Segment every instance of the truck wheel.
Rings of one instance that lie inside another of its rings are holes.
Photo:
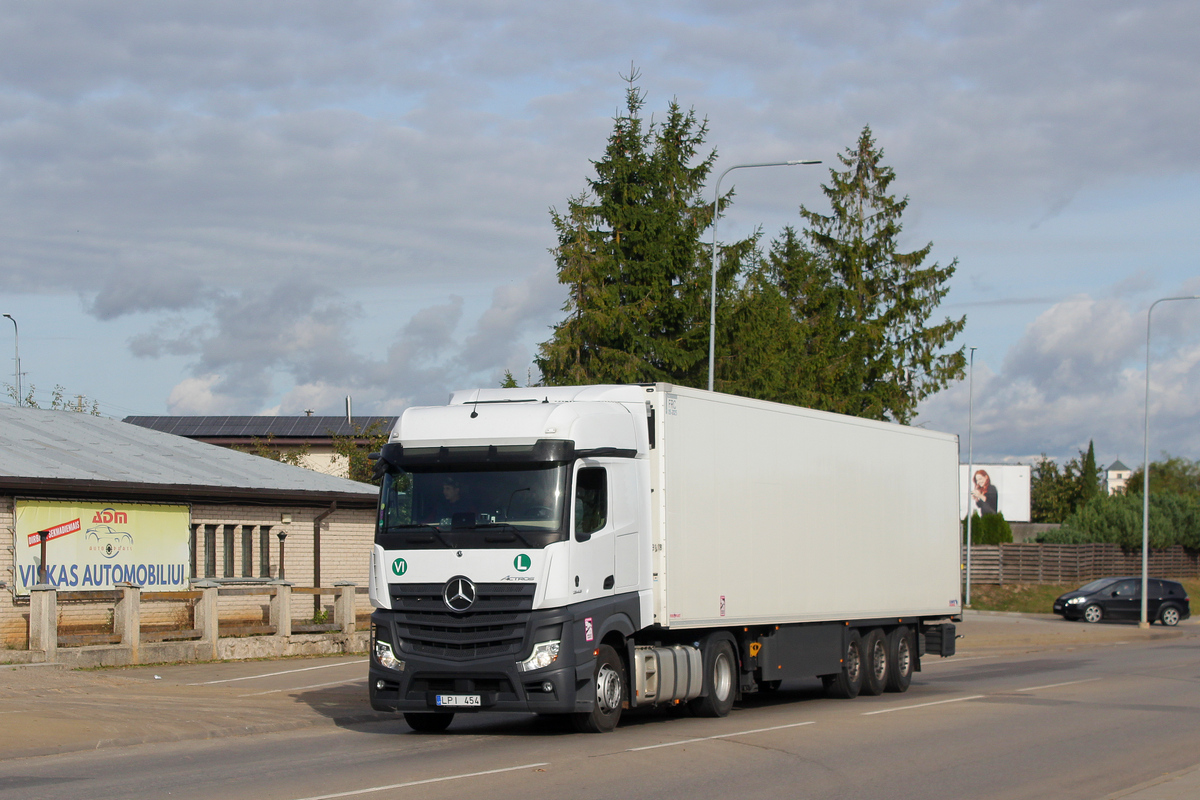
[[[887,637],[890,666],[888,673],[885,691],[901,693],[906,691],[910,687],[914,664],[911,631],[903,625],[892,630]]]
[[[871,696],[881,695],[884,690],[890,670],[889,655],[886,639],[882,629],[877,628],[870,631],[864,639],[862,650],[865,661],[861,694]]]
[[[851,630],[848,638],[840,672],[830,675],[821,676],[827,694],[831,697],[845,699],[851,699],[857,696],[861,690],[863,681],[862,639],[856,630]]]
[[[723,717],[728,715],[733,705],[736,694],[737,663],[731,643],[723,638],[710,641],[704,649],[704,695],[689,702],[689,706],[696,716],[709,717]]]
[[[626,697],[625,683],[625,671],[619,655],[610,645],[600,645],[598,649],[594,677],[596,692],[596,702],[593,711],[574,713],[571,718],[577,731],[585,733],[602,733],[612,731],[618,723]]]
[[[415,732],[424,733],[438,733],[446,730],[455,716],[453,712],[435,712],[431,713],[407,712],[403,714],[405,721]]]

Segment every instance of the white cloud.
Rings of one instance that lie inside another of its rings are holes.
[[[173,388],[167,400],[168,412],[174,415],[195,415],[199,416],[226,415],[238,411],[236,401],[213,390],[223,379],[218,375],[205,375],[186,379]]]
[[[976,459],[1031,458],[1043,452],[1055,457],[1071,457],[1093,439],[1102,464],[1119,458],[1129,465],[1141,463],[1144,445],[1146,308],[1130,307],[1121,301],[1080,296],[1051,307],[1034,321],[1004,359],[1002,371],[995,373],[977,357],[975,378],[973,439]],[[1200,314],[1173,316],[1160,327],[1156,309],[1156,345],[1152,354],[1150,396],[1152,458],[1164,451],[1190,457],[1200,451],[1200,345]],[[966,459],[968,382],[964,381],[922,404],[919,422],[929,427],[959,432],[961,456]]]

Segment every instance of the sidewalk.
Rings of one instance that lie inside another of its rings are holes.
[[[1163,776],[1135,787],[1105,796],[1102,800],[1195,800],[1200,797],[1200,764],[1190,768]]]
[[[51,665],[0,666],[0,724],[19,735],[0,736],[0,760],[140,744],[268,733],[325,725],[343,725],[382,720],[399,720],[398,715],[377,713],[370,708],[365,685],[367,667],[363,655],[242,662],[213,662],[97,670],[70,670]]]
[[[978,611],[968,609],[964,613],[964,621],[958,625],[958,632],[962,637],[958,643],[958,652],[1016,653],[1050,649],[1065,649],[1177,638],[1200,633],[1200,619],[1194,618],[1182,621],[1176,628],[1154,625],[1147,629],[1140,629],[1136,622],[1106,622],[1090,624],[1065,620],[1053,614],[1027,614],[1023,613]]]

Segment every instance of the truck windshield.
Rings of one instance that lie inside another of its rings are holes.
[[[564,464],[524,464],[455,468],[440,467],[407,471],[398,469],[385,474],[381,487],[375,541],[386,549],[475,548],[540,548],[566,537],[565,519],[568,467]]]

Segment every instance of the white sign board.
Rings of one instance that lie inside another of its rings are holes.
[[[1024,465],[974,464],[974,481],[970,480],[968,474],[969,465],[960,465],[959,483],[960,497],[959,517],[964,520],[968,512],[983,514],[1000,512],[1008,522],[1030,522],[1031,467]]]
[[[65,591],[111,590],[119,582],[130,582],[152,592],[187,589],[189,558],[190,511],[187,506],[125,503],[118,504],[66,501],[17,500],[14,551],[16,594],[25,596],[38,581],[42,549],[40,531],[46,531],[46,581]]]

